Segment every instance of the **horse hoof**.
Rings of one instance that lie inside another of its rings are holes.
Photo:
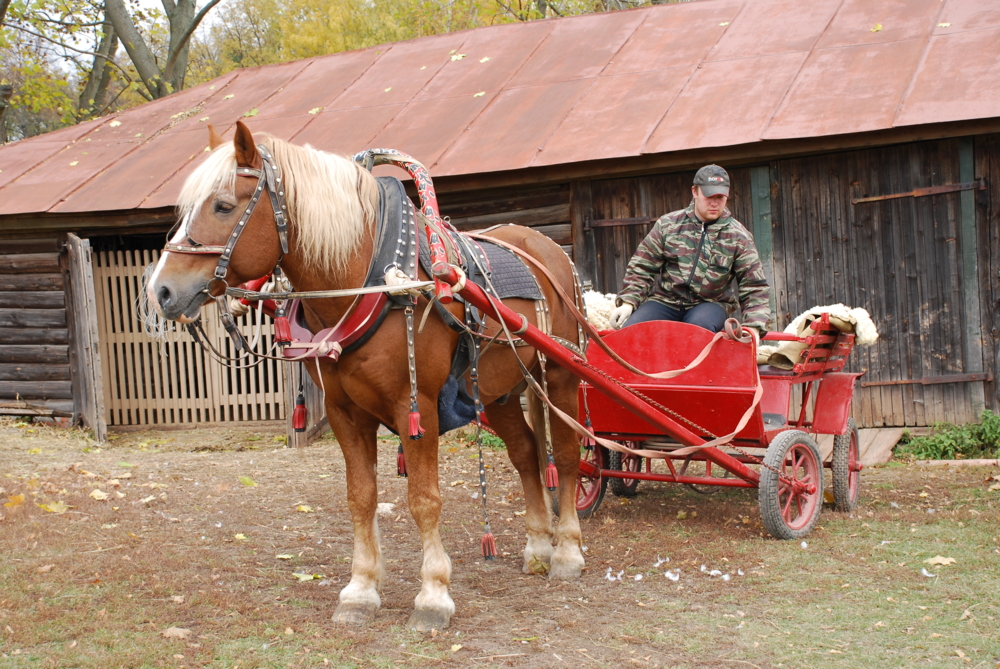
[[[431,609],[415,609],[408,621],[407,628],[420,632],[429,632],[432,630],[441,630],[447,627],[450,621],[450,615],[443,611]]]
[[[580,577],[585,563],[581,553],[577,550],[561,550],[557,548],[554,554],[551,562],[549,575],[552,580],[574,580]]]
[[[353,626],[364,626],[369,624],[374,621],[375,615],[378,608],[375,604],[349,603],[341,603],[337,607],[331,621],[337,624],[341,624]]]

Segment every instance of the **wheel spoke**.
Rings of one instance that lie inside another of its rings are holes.
[[[794,494],[790,493],[787,497],[782,509],[782,517],[787,520],[789,517],[789,515],[791,504],[795,496]],[[780,496],[779,499],[780,502]]]

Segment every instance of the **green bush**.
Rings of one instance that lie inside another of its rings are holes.
[[[934,423],[930,435],[915,437],[905,435],[903,440],[896,449],[896,454],[917,459],[956,459],[995,458],[1000,457],[1000,416],[989,410],[984,410],[980,417],[980,422],[958,426],[948,423]]]

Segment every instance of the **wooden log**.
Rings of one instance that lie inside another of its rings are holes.
[[[570,223],[558,223],[560,224],[541,225],[533,228],[552,239],[556,244],[572,246],[572,231]]]
[[[60,291],[64,289],[64,282],[62,274],[26,274],[20,275],[0,274],[0,292],[5,291]]]
[[[42,309],[65,308],[65,294],[60,291],[41,290],[43,291],[34,291],[0,292],[0,308]]]
[[[38,399],[72,399],[71,381],[0,381],[0,399],[14,400],[20,397],[27,400]]]
[[[66,309],[0,309],[0,327],[41,328],[60,328],[66,326]]]
[[[0,327],[0,344],[31,344],[36,345],[45,344],[68,345],[68,330],[64,328],[31,328],[9,327]]]
[[[568,202],[564,204],[525,210],[494,213],[485,215],[455,218],[451,219],[452,225],[461,230],[468,230],[486,228],[494,225],[511,223],[530,227],[553,223],[568,222],[570,218],[570,207]]]
[[[23,254],[46,253],[57,252],[59,247],[58,237],[54,236],[44,238],[5,239],[0,240],[0,254]]]
[[[68,346],[62,345],[0,345],[0,363],[19,363],[56,364],[67,363],[69,359]]]
[[[72,417],[73,400],[52,400],[40,399],[29,401],[8,401],[0,402],[0,415],[27,416],[49,416]]]
[[[55,273],[60,271],[60,261],[58,253],[32,253],[28,254],[22,254],[0,255],[0,273],[6,274],[11,273]]]
[[[452,204],[443,200],[440,204],[442,215],[460,218],[529,209],[558,205],[566,203],[570,194],[565,190],[543,192],[510,196],[500,198]]]
[[[0,381],[70,381],[70,368],[68,364],[0,364]]]

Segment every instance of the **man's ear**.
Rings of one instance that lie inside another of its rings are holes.
[[[209,148],[213,150],[225,142],[224,138],[218,132],[213,124],[208,124],[209,138]]]
[[[258,169],[262,168],[262,160],[255,144],[252,134],[247,127],[242,121],[237,121],[236,126],[236,132],[234,138],[235,154],[238,166],[246,166]]]

